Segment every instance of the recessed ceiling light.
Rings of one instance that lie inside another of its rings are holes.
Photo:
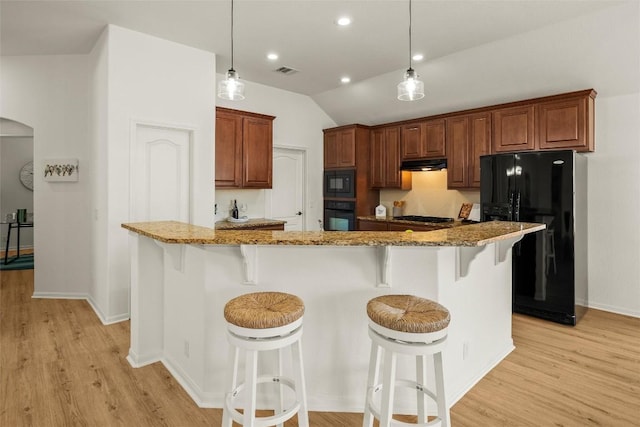
[[[276,60],[278,59],[278,55],[275,53],[268,53],[267,56],[268,59],[271,60]]]
[[[351,18],[347,17],[341,17],[337,19],[336,23],[340,26],[346,26],[350,25],[352,21]]]
[[[346,76],[345,76],[341,78],[341,82],[344,83],[349,83],[351,81],[350,77]]]
[[[424,59],[424,55],[422,54],[417,54],[413,55],[412,59],[415,61],[420,61]]]

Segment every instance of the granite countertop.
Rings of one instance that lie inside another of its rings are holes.
[[[443,228],[448,228],[455,227],[463,225],[467,225],[471,223],[469,223],[456,220],[449,222],[434,222],[414,221],[401,219],[397,219],[391,216],[388,216],[383,218],[379,218],[373,215],[367,216],[358,216],[357,219],[362,220],[370,221],[389,222],[403,224],[417,225],[436,226]]]
[[[481,246],[494,242],[545,229],[545,224],[495,221],[467,225],[463,227],[454,227],[425,232],[375,232],[355,231],[341,232],[333,231],[327,232],[315,231],[311,232],[244,230],[219,230],[173,221],[159,221],[122,224],[123,228],[147,237],[166,243],[216,245],[290,245],[365,246]]]
[[[215,230],[241,230],[245,228],[249,228],[265,226],[283,225],[286,224],[286,221],[261,218],[251,218],[246,222],[240,223],[230,222],[226,220],[218,221],[215,224]]]

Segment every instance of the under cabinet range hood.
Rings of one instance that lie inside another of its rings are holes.
[[[447,159],[423,159],[421,160],[409,160],[401,162],[401,170],[410,171],[434,171],[448,168],[447,167]]]

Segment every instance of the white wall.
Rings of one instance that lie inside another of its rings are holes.
[[[273,125],[273,145],[307,148],[307,172],[306,225],[307,229],[317,229],[318,219],[322,219],[323,204],[322,185],[323,157],[323,129],[335,126],[335,122],[323,112],[310,97],[283,90],[245,81],[245,99],[241,101],[231,101],[215,98],[218,106],[276,116]],[[263,217],[269,214],[266,210],[266,190],[217,190],[216,192],[216,202],[218,206],[218,220],[228,216],[229,201],[235,199],[248,205],[247,217]],[[223,79],[225,76],[218,74],[217,79]]]
[[[596,152],[588,155],[589,274],[589,306],[640,317],[640,230],[635,225],[635,217],[640,210],[640,124],[640,93],[624,95],[596,99]]]
[[[90,197],[89,180],[85,179],[84,163],[87,159],[87,55],[60,55],[56,56],[2,56],[0,64],[0,116],[26,124],[34,129],[34,210],[36,222],[34,233],[34,246],[38,255],[35,259],[35,296],[50,296],[85,297],[90,280],[91,236],[89,201]],[[81,170],[80,182],[66,183],[45,183],[39,173],[44,158],[78,157]]]
[[[106,170],[101,170],[101,177],[106,177],[106,183],[98,183],[95,187],[104,189],[103,196],[93,202],[96,233],[106,243],[106,257],[98,260],[95,270],[107,276],[99,278],[99,287],[105,279],[107,292],[106,301],[97,301],[105,323],[129,317],[129,277],[128,234],[120,225],[130,220],[130,144],[132,140],[132,125],[138,121],[166,125],[172,125],[193,129],[192,174],[191,190],[192,194],[192,223],[207,226],[213,226],[212,208],[214,203],[213,157],[215,76],[215,56],[207,52],[115,26],[107,26],[106,41],[94,54],[97,71],[100,75],[94,86],[98,100],[94,104],[97,113],[91,124],[96,128],[92,133],[98,161],[106,163]],[[102,104],[105,77],[107,105]],[[107,151],[102,149],[105,130]],[[106,129],[104,120],[106,111]]]

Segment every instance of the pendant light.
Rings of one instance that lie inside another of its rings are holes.
[[[244,93],[244,83],[239,80],[239,76],[234,67],[234,44],[233,40],[234,6],[234,1],[231,0],[231,67],[226,74],[226,79],[220,82],[218,86],[218,97],[223,99],[232,100],[241,100],[245,98]]]
[[[422,81],[418,80],[418,75],[412,67],[412,51],[411,47],[412,37],[412,2],[409,0],[409,67],[404,76],[404,80],[397,85],[397,96],[400,101],[411,101],[420,99],[424,97],[424,85]]]

